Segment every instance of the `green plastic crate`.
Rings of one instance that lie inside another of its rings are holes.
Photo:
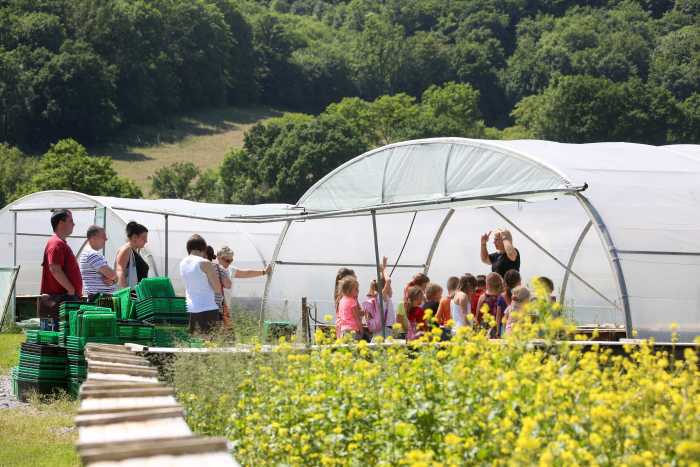
[[[80,327],[80,333],[81,337],[88,338],[92,337],[101,338],[112,338],[116,337],[116,317],[112,314],[86,314],[82,316]]]
[[[131,296],[132,289],[128,287],[119,290],[113,293],[113,299],[119,304],[114,307],[114,311],[119,311],[118,317],[123,320],[129,319],[132,312],[133,302]]]
[[[150,298],[168,298],[175,297],[175,293],[170,278],[166,277],[156,277],[152,278],[145,278],[138,283],[135,288],[137,296],[140,300]]]
[[[27,342],[33,343],[44,344],[51,344],[58,345],[62,336],[60,331],[53,331],[31,330],[26,331]]]

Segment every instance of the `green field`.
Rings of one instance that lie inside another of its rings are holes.
[[[25,466],[44,466],[59,467],[80,465],[74,446],[77,436],[73,422],[78,402],[66,397],[46,401],[32,400],[31,405],[10,409],[0,409],[0,466],[6,467]],[[5,376],[11,367],[17,364],[19,344],[24,341],[24,334],[0,333],[0,375]]]
[[[280,112],[265,107],[247,108],[228,107],[203,110],[173,117],[158,125],[131,126],[115,137],[114,142],[89,149],[91,154],[110,156],[119,175],[132,179],[144,192],[147,197],[150,191],[150,184],[148,177],[161,167],[170,165],[176,162],[193,162],[200,168],[217,168],[230,148],[242,146],[245,131],[259,121],[280,115]]]
[[[23,333],[0,333],[0,375],[4,375],[8,373],[10,368],[17,364],[19,357],[19,344],[25,341],[25,337]]]

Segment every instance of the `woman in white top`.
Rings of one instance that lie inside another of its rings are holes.
[[[188,241],[186,245],[188,256],[183,259],[180,264],[180,271],[186,291],[186,302],[189,315],[189,326],[190,334],[199,331],[205,334],[210,333],[220,322],[220,313],[214,294],[222,294],[221,283],[214,264],[205,258],[207,244],[201,236],[194,234]]]
[[[471,274],[467,274],[460,277],[457,289],[451,303],[451,317],[455,324],[454,323],[453,333],[456,334],[458,329],[467,326],[467,316],[472,313],[470,296],[473,293],[476,280]]]

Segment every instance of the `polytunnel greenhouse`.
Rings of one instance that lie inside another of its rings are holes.
[[[403,142],[382,147],[354,158],[319,181],[304,194],[296,205],[275,204],[250,206],[206,204],[180,200],[136,200],[99,197],[64,191],[39,192],[20,199],[0,210],[0,236],[7,247],[0,252],[0,266],[20,265],[17,294],[38,294],[43,246],[50,233],[49,209],[72,208],[77,228],[68,242],[76,253],[85,245],[85,231],[90,224],[105,225],[109,239],[104,254],[112,262],[118,247],[125,241],[124,226],[133,219],[150,228],[145,253],[153,275],[168,275],[182,293],[177,264],[185,254],[185,240],[193,233],[199,233],[216,249],[226,244],[234,249],[236,267],[259,268],[271,263],[275,269],[266,278],[235,281],[234,297],[258,302],[262,319],[300,320],[302,296],[320,317],[333,312],[333,283],[338,267],[349,267],[356,270],[363,294],[370,280],[376,277],[378,256],[388,256],[396,296],[415,273],[426,272],[434,282],[442,284],[452,275],[488,273],[490,268],[480,262],[479,239],[482,233],[499,228],[508,228],[521,255],[523,280],[544,274],[555,282],[556,295],[579,324],[614,324],[624,326],[629,336],[668,338],[671,323],[677,323],[681,341],[700,336],[700,145],[656,146],[622,143],[566,144],[543,141],[492,141],[455,138],[439,138]]]

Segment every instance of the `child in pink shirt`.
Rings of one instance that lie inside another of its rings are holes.
[[[341,280],[338,286],[339,297],[336,320],[336,337],[339,339],[348,334],[352,335],[354,340],[359,340],[362,335],[362,310],[357,299],[359,292],[359,282],[353,277],[349,276]]]

